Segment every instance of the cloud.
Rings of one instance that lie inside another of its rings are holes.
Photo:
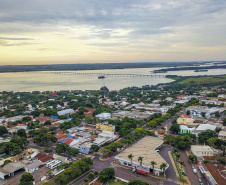
[[[0,37],[0,40],[33,40],[35,39],[27,38],[16,38],[4,37]]]
[[[198,51],[213,47],[220,47],[225,46],[226,40],[225,31],[226,33],[226,0],[220,0],[216,1],[210,0],[137,0],[63,0],[0,0],[0,40],[9,42],[0,42],[1,46],[8,46],[17,44],[22,46],[28,44],[34,40],[44,43],[40,38],[51,38],[55,40],[54,44],[59,44],[63,49],[58,48],[57,52],[64,54],[65,50],[71,51],[70,55],[76,50],[82,46],[84,53],[92,53],[94,49],[99,53],[104,52],[104,47],[111,48],[112,51],[121,52],[120,49],[127,47],[127,52],[136,50],[141,55],[148,56],[148,53],[170,52],[174,53],[187,50],[188,51]],[[50,45],[42,47],[47,48],[52,48],[53,46]],[[25,42],[18,43],[20,40]],[[55,55],[52,51],[51,56]]]

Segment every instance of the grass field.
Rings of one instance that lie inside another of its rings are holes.
[[[226,84],[226,76],[221,76],[217,77],[193,77],[185,79],[177,83],[182,84],[192,83],[197,84],[205,84],[220,83],[225,82]]]
[[[117,182],[113,181],[115,180],[110,180],[112,181],[109,181],[109,185],[129,185],[127,183],[117,180]]]

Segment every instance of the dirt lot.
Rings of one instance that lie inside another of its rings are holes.
[[[35,180],[35,184],[36,183],[40,182],[41,176],[42,178],[49,169],[46,167],[44,166],[40,168],[40,169],[36,171],[32,174]],[[24,170],[23,172],[18,172],[20,173],[15,174],[15,176],[11,178],[6,181],[5,180],[5,185],[18,185],[20,181],[20,179],[23,174],[24,172],[25,174]]]

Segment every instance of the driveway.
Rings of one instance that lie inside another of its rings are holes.
[[[176,185],[174,184],[178,184],[178,180],[171,161],[169,156],[168,152],[173,150],[173,147],[168,145],[164,145],[166,146],[162,146],[160,149],[160,152],[159,153],[169,165],[169,167],[166,171],[166,173],[167,181],[163,183],[167,185],[173,184]]]

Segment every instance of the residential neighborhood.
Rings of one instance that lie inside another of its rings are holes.
[[[90,183],[97,184],[106,184],[105,180],[100,180],[102,171],[107,170],[113,170],[119,181],[129,182],[134,180],[138,180],[152,184],[202,184],[219,185],[226,180],[225,168],[226,162],[225,156],[226,140],[226,109],[225,88],[221,85],[214,87],[195,87],[192,92],[188,89],[172,86],[172,91],[168,86],[158,85],[158,86],[146,89],[127,88],[119,91],[109,91],[106,87],[98,91],[59,91],[53,92],[49,91],[43,92],[0,92],[0,142],[1,148],[0,157],[0,184],[21,184],[20,180],[27,174],[32,174],[33,184],[73,184],[77,185]],[[86,165],[86,169],[81,168],[80,163]],[[77,170],[76,175],[72,175],[75,171],[74,166]]]

